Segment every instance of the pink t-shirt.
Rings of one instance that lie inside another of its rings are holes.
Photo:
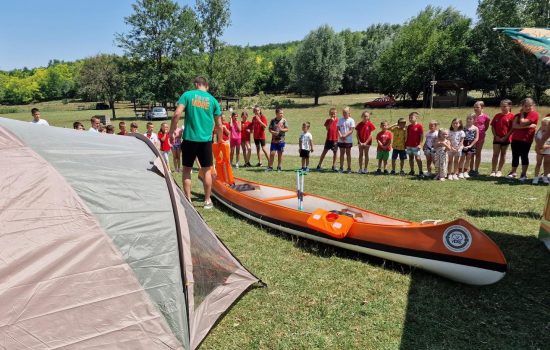
[[[241,140],[241,131],[237,129],[239,121],[236,122],[232,122],[230,132],[231,130],[231,136],[230,134],[231,140]]]
[[[474,125],[478,127],[479,131],[479,138],[478,142],[480,142],[484,141],[487,129],[488,124],[489,126],[490,117],[483,113],[478,116],[474,118]]]

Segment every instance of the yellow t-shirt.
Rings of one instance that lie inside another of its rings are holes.
[[[404,150],[406,149],[405,145],[406,141],[407,129],[405,128],[401,129],[397,126],[395,126],[391,128],[390,129],[393,134],[393,149],[398,150]]]

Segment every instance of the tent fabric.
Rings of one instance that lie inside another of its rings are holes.
[[[550,29],[546,28],[494,28],[497,30],[505,34],[510,37],[526,51],[535,55],[539,59],[548,67],[550,68]]]
[[[0,174],[0,282],[0,349],[110,348],[129,349],[178,349],[182,347],[124,259],[90,212],[65,180],[41,157],[6,130],[0,127],[0,157],[2,164]]]
[[[163,316],[175,336],[186,349],[198,346],[219,317],[246,289],[259,280],[243,267],[222,244],[179,190],[154,146],[142,136],[128,137],[91,133],[51,127],[41,127],[26,123],[0,118],[0,125],[16,135],[27,146],[41,157],[65,179],[112,241],[153,303]]]

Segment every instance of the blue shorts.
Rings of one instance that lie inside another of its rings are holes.
[[[278,143],[271,143],[270,148],[270,152],[276,152],[274,151],[280,152],[284,152],[285,142],[280,142]]]
[[[399,150],[395,149],[392,151],[392,155],[391,159],[394,160],[395,160],[399,157],[400,160],[406,160],[407,158],[407,152],[404,150]]]
[[[420,154],[420,147],[407,147],[406,150],[407,155],[414,156],[419,156]]]

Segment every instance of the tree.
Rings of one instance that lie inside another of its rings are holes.
[[[229,0],[196,0],[196,7],[202,30],[205,44],[209,57],[207,69],[207,74],[209,78],[213,78],[214,63],[215,55],[222,45],[220,39],[224,31],[230,24],[230,15]]]
[[[85,60],[81,68],[79,77],[80,93],[94,100],[104,100],[108,101],[112,112],[112,117],[116,119],[115,106],[115,101],[124,96],[124,78],[121,72],[121,65],[120,58],[115,55],[110,55],[102,54]]]
[[[364,32],[353,32],[348,29],[339,33],[339,36],[343,39],[346,52],[346,67],[343,76],[342,87],[342,91],[347,93],[354,92],[358,92],[361,88],[361,75],[363,67],[359,64],[362,50],[361,44],[364,37]]]
[[[296,87],[303,93],[314,96],[314,104],[317,105],[320,95],[336,92],[341,88],[343,74],[346,66],[345,57],[345,47],[342,38],[337,35],[331,27],[324,25],[308,34],[298,48],[294,59],[293,68],[293,80]]]
[[[132,5],[134,12],[131,16],[125,18],[125,22],[130,26],[130,31],[126,34],[117,34],[116,37],[119,47],[123,48],[128,56],[144,63],[141,67],[147,80],[145,87],[158,101],[172,100],[172,92],[170,86],[174,83],[169,81],[172,74],[171,70],[174,66],[172,60],[190,55],[197,54],[200,49],[200,28],[194,11],[188,6],[181,7],[171,0],[139,0]]]
[[[439,79],[458,79],[466,77],[466,69],[473,53],[467,43],[471,20],[450,7],[444,10],[429,6],[401,28],[391,46],[380,55],[376,68],[379,78],[379,83],[384,93],[393,94],[409,95],[412,100],[416,101],[428,82],[434,78]]]

